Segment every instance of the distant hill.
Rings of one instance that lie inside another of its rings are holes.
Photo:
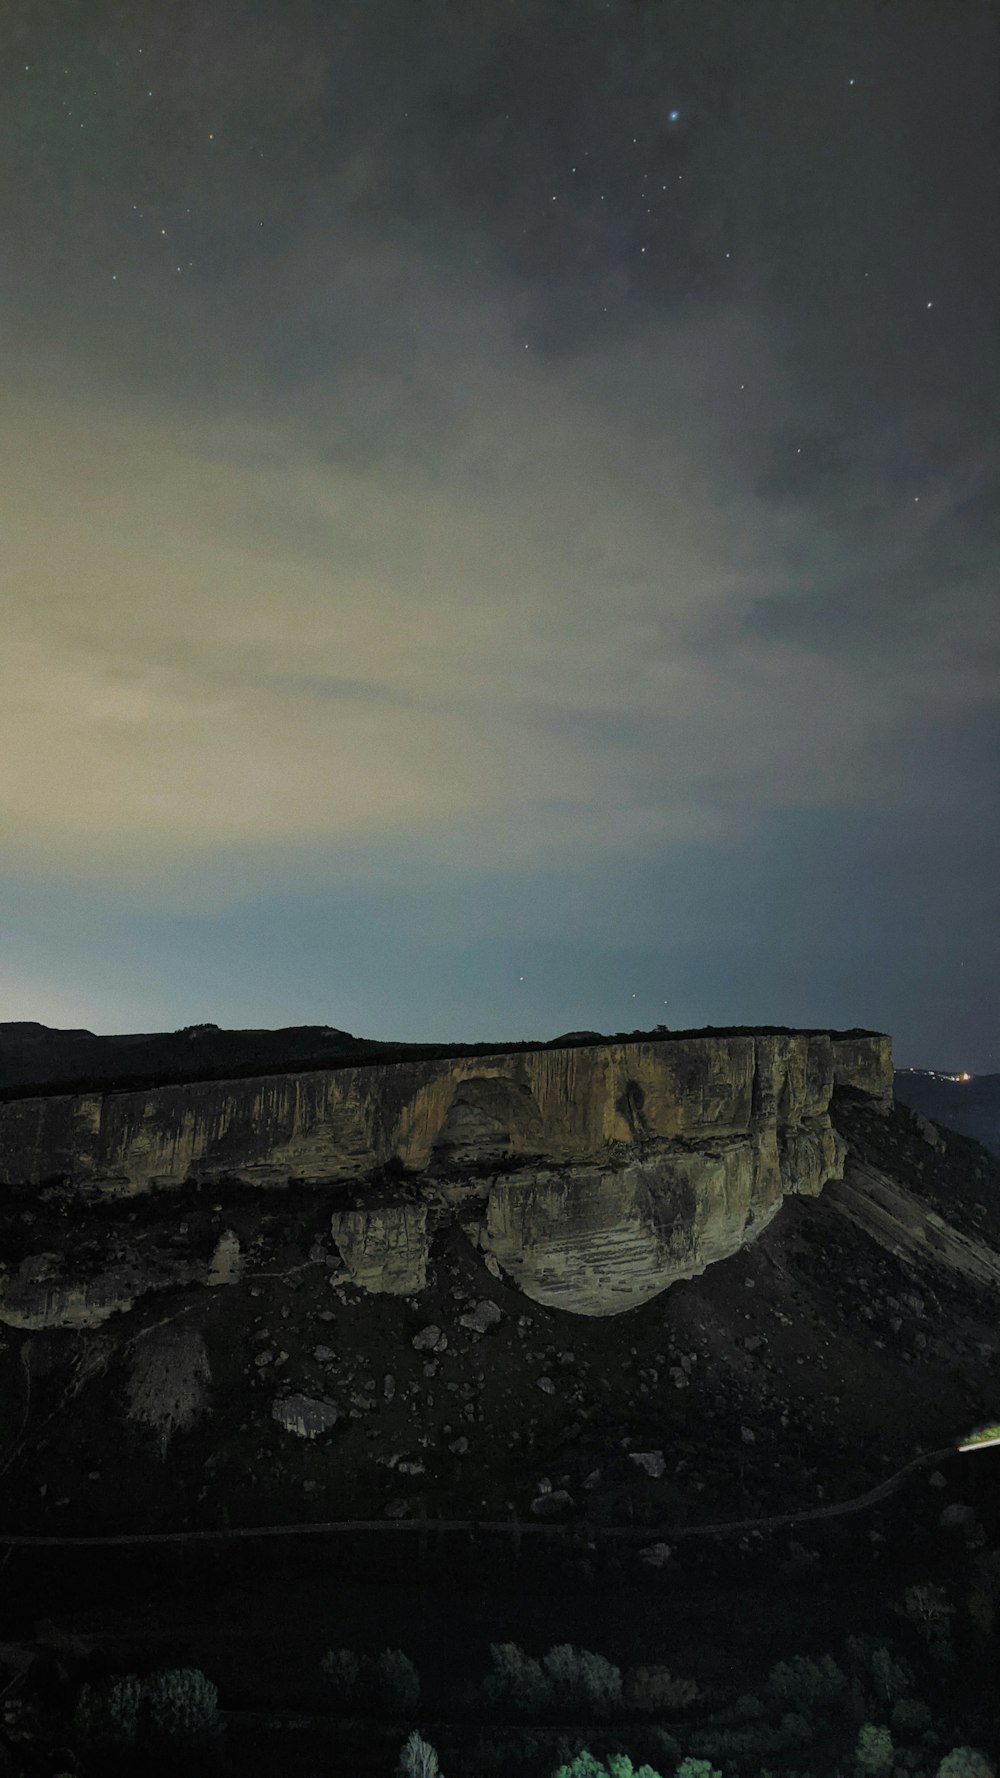
[[[212,1024],[192,1025],[171,1033],[97,1035],[85,1029],[56,1029],[33,1021],[0,1022],[0,1091],[43,1087],[49,1092],[58,1084],[124,1084],[175,1078],[185,1079],[268,1071],[288,1065],[328,1066],[331,1059],[367,1047],[348,1032],[325,1026],[288,1027],[276,1030],[224,1030]]]
[[[994,1153],[1000,1154],[1000,1074],[983,1075],[964,1081],[954,1081],[934,1072],[915,1070],[896,1071],[894,1078],[894,1096],[898,1102],[940,1124],[977,1141]]]

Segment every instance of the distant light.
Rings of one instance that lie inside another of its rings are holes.
[[[671,123],[679,122],[680,114],[679,110],[673,109],[668,114],[668,118]]]

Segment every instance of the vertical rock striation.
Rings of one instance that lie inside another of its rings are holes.
[[[88,1198],[167,1191],[185,1184],[236,1181],[273,1188],[296,1181],[331,1193],[332,1231],[349,1276],[362,1288],[408,1294],[424,1288],[431,1232],[444,1217],[457,1216],[475,1243],[531,1298],[591,1316],[621,1312],[734,1252],[761,1233],[789,1192],[814,1194],[843,1171],[842,1147],[829,1118],[834,1090],[860,1092],[880,1103],[892,1098],[890,1040],[879,1034],[709,1033],[701,1035],[420,1060],[129,1091],[12,1100],[0,1106],[0,1183],[38,1185],[57,1178]],[[0,1281],[10,1316],[47,1315],[28,1279]],[[105,1284],[99,1298],[74,1314],[100,1320],[114,1294]],[[217,1256],[210,1282],[226,1280],[237,1253]]]

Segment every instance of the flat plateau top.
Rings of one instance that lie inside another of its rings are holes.
[[[609,1034],[577,1030],[554,1038],[470,1043],[405,1043],[365,1039],[325,1026],[290,1027],[278,1030],[222,1030],[214,1026],[195,1026],[171,1033],[102,1036],[84,1031],[62,1031],[24,1023],[0,1025],[0,1100],[120,1090],[147,1090],[165,1086],[289,1073],[554,1050],[590,1048],[623,1043],[659,1043],[755,1036],[828,1036],[839,1040],[876,1037],[883,1034],[858,1028],[846,1031],[812,1030],[769,1025],[640,1030]]]

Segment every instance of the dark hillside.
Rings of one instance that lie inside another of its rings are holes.
[[[917,1070],[896,1071],[894,1079],[894,1096],[903,1105],[982,1144],[1000,1155],[1000,1074],[978,1076],[966,1081],[953,1081],[934,1073]]]

